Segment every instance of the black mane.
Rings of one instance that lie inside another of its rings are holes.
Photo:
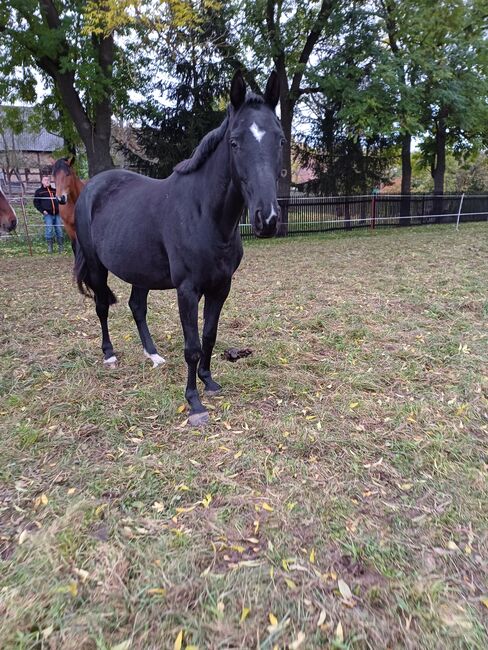
[[[184,175],[191,173],[199,169],[214,151],[223,138],[228,127],[229,123],[231,109],[230,104],[227,108],[227,114],[221,125],[204,136],[204,137],[195,149],[191,157],[178,163],[174,168],[175,172]],[[264,104],[265,100],[262,96],[252,93],[248,93],[245,100],[244,105],[255,104]]]
[[[53,167],[52,171],[52,175],[56,175],[58,172],[62,171],[67,175],[71,175],[71,168],[68,162],[70,160],[67,158],[61,158],[56,161]]]

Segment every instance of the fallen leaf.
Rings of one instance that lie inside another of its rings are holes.
[[[403,491],[409,491],[413,486],[413,484],[411,483],[406,483],[402,484],[398,484],[398,487]]]
[[[447,544],[447,548],[450,550],[454,551],[458,551],[460,550],[457,544],[452,540],[450,540]]]
[[[184,632],[183,628],[178,634],[175,640],[174,645],[174,650],[181,650],[183,641]]]
[[[177,408],[177,412],[179,413],[183,413],[186,409],[186,404],[182,404]]]
[[[315,551],[313,548],[310,553],[310,554],[309,558],[311,563],[314,564],[315,562]]]
[[[240,623],[242,623],[245,621],[249,614],[251,610],[248,608],[243,606],[240,619]]]
[[[27,538],[29,534],[27,530],[26,529],[20,533],[18,540],[18,544],[21,545],[24,543]]]
[[[271,613],[269,613],[269,619],[271,626],[275,627],[278,626],[278,621],[276,617]]]
[[[480,599],[480,601],[487,609],[488,607],[488,597],[487,597]]]
[[[339,622],[336,628],[335,635],[336,640],[340,643],[344,643],[344,636],[342,624],[339,620]]]
[[[359,402],[352,402],[349,404],[349,408],[352,409],[354,409],[358,407],[359,406]]]
[[[43,640],[47,640],[54,630],[54,626],[52,625],[49,626],[42,630],[42,634]]]
[[[243,452],[241,449],[240,451],[239,451],[235,454],[234,455],[234,459],[237,459],[241,457]]]
[[[166,590],[163,588],[152,588],[147,590],[147,594],[152,595],[156,595],[163,596],[166,594]]]
[[[321,627],[324,623],[326,618],[326,613],[325,609],[322,609],[320,613],[319,618],[317,622],[317,627]]]
[[[343,598],[347,601],[349,601],[353,599],[352,593],[349,587],[345,581],[341,579],[339,579],[337,583],[338,585],[339,590]]]
[[[212,496],[211,494],[207,494],[202,500],[202,505],[206,508],[208,508],[212,500]]]
[[[274,511],[273,510],[273,507],[272,507],[268,504],[266,502],[262,504],[262,508],[267,511],[270,512]]]
[[[82,579],[82,582],[85,582],[89,576],[89,572],[83,569],[79,569],[75,567],[73,570],[74,573]]]
[[[288,578],[285,578],[285,581],[290,590],[296,590],[297,588],[297,587],[296,583],[292,580]]]

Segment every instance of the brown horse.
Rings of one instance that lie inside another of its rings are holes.
[[[57,159],[53,167],[52,174],[56,188],[56,195],[58,199],[59,207],[59,212],[65,228],[65,230],[73,245],[76,239],[75,220],[75,205],[81,192],[84,187],[84,183],[77,175],[73,166],[75,159],[74,155],[73,157]]]
[[[0,232],[9,232],[13,231],[16,227],[17,223],[17,218],[14,210],[9,203],[7,199],[0,188]]]

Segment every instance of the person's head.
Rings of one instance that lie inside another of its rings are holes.
[[[50,175],[43,175],[41,179],[42,186],[46,188],[50,186],[51,180]]]

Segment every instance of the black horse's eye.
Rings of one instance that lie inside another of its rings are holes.
[[[234,150],[238,148],[238,143],[236,139],[232,138],[230,141],[231,146]]]
[[[285,145],[286,141],[286,140],[283,136],[280,141],[280,145],[283,146]]]

